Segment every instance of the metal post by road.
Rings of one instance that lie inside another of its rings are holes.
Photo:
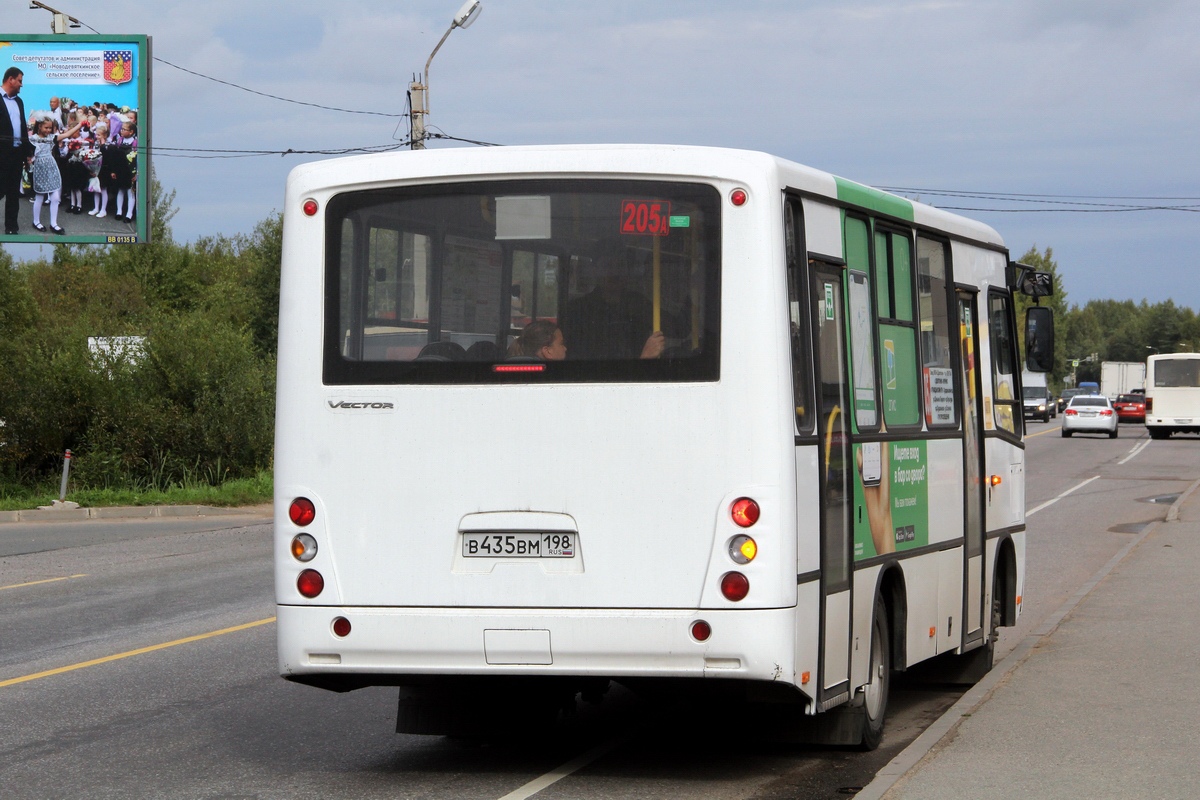
[[[67,449],[64,456],[64,463],[60,489],[59,501],[65,501],[66,496],[69,472],[72,455],[71,450]]]

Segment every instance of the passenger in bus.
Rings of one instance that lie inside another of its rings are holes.
[[[613,359],[660,358],[665,348],[666,342],[664,332],[653,330],[653,314],[650,300],[633,288],[634,278],[616,256],[608,255],[596,260],[597,284],[590,292],[568,303],[561,316],[561,322],[567,340],[572,342],[572,359]]]
[[[540,320],[528,324],[510,347],[508,353],[509,357],[527,357],[548,360],[564,360],[567,352],[562,331],[555,322]]]

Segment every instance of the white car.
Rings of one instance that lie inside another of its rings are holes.
[[[1118,438],[1118,414],[1107,397],[1100,395],[1076,395],[1069,402],[1062,414],[1062,436],[1069,438],[1074,432],[1097,433],[1106,433],[1111,438]]]

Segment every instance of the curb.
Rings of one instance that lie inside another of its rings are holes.
[[[1053,634],[1064,620],[1086,596],[1160,525],[1178,520],[1179,508],[1200,486],[1200,480],[1196,480],[1173,502],[1164,520],[1151,522],[1081,586],[1060,608],[1048,616],[1039,627],[1024,637],[1011,652],[907,747],[878,772],[873,780],[855,795],[856,800],[884,800],[893,789],[903,782],[904,778],[954,734],[962,722],[988,701],[998,685],[1031,656],[1034,649],[1046,638]]]
[[[40,510],[0,511],[0,523],[11,522],[67,522],[94,519],[139,519],[245,515],[269,517],[273,514],[273,506],[267,504],[254,506],[229,508],[198,505],[106,507],[53,510]]]

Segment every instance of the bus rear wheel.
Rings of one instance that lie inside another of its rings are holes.
[[[891,652],[890,629],[886,606],[881,597],[876,597],[871,641],[869,682],[851,703],[860,706],[862,719],[862,739],[858,746],[863,752],[877,749],[882,739],[889,694],[891,671]]]

